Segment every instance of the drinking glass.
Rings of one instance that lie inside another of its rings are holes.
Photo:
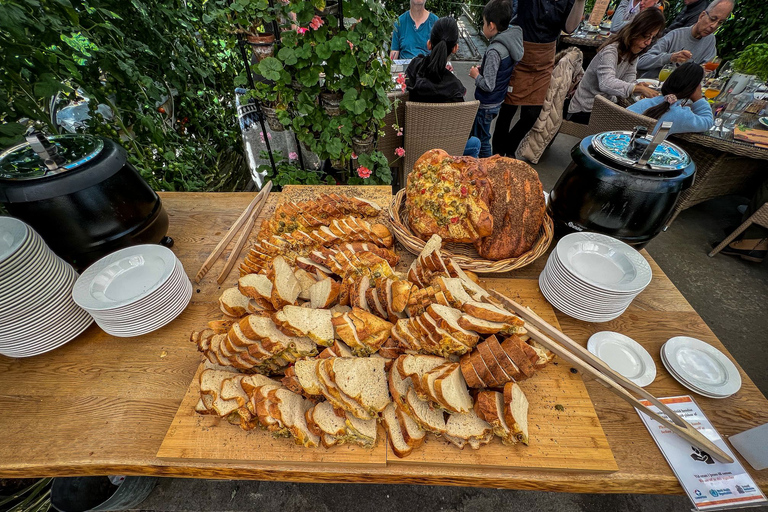
[[[722,90],[724,84],[722,80],[717,79],[710,82],[704,92],[705,99],[712,100],[719,96]]]
[[[661,69],[659,73],[658,80],[663,83],[669,76],[675,68],[676,67],[672,64],[667,64]]]

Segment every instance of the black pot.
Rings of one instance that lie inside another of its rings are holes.
[[[684,155],[678,168],[663,169],[641,168],[620,162],[596,150],[593,144],[593,136],[589,136],[572,148],[571,155],[573,160],[560,177],[550,195],[549,208],[559,235],[577,231],[592,231],[605,234],[637,247],[643,247],[662,230],[670,218],[680,194],[694,182],[695,165],[681,149],[668,144]]]
[[[82,269],[109,253],[131,245],[163,242],[169,245],[172,241],[166,238],[168,218],[160,199],[129,162],[123,148],[111,140],[87,135],[60,135],[21,144],[0,154],[0,200],[11,215],[29,224],[39,233],[54,252],[78,269]]]

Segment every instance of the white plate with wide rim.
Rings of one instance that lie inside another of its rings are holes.
[[[184,308],[188,305],[192,295],[192,287],[191,282],[187,281],[187,283],[177,292],[172,300],[165,303],[162,308],[156,308],[153,313],[135,316],[131,315],[120,318],[104,319],[97,316],[95,319],[102,325],[107,325],[119,330],[132,330],[146,326],[155,324],[173,315],[173,312],[180,308]]]
[[[676,373],[669,363],[665,356],[663,350],[660,354],[660,358],[664,367],[677,382],[687,389],[705,397],[710,398],[717,399],[721,399],[729,397],[731,395],[716,395],[710,394],[698,388],[687,382],[683,378],[676,374]]]
[[[184,289],[185,285],[189,280],[178,262],[177,267],[168,279],[153,293],[131,304],[117,308],[105,310],[92,310],[91,313],[96,317],[108,319],[109,318],[122,318],[127,315],[133,315],[142,312],[150,314],[155,311],[158,307],[173,300],[174,296]]]
[[[587,346],[589,352],[601,359],[612,369],[640,387],[644,387],[652,383],[656,376],[656,366],[649,352],[633,339],[620,333],[609,331],[602,331],[594,334],[590,337]]]
[[[617,291],[607,290],[590,283],[586,281],[577,274],[568,269],[568,267],[561,262],[555,253],[552,254],[554,258],[550,267],[553,272],[563,281],[569,282],[575,287],[584,292],[594,296],[598,296],[609,300],[614,299],[633,298],[639,294],[642,290],[638,291]]]
[[[15,253],[13,261],[7,266],[0,269],[0,286],[6,286],[17,281],[21,277],[25,276],[31,267],[38,266],[53,261],[56,257],[45,244],[42,240],[32,240],[29,244]]]
[[[629,293],[640,292],[650,283],[652,276],[650,265],[640,253],[630,246],[609,236],[591,232],[579,232],[566,235],[557,243],[556,250],[559,260],[568,271],[587,283],[604,290]]]
[[[614,303],[606,304],[596,300],[592,300],[588,297],[575,297],[564,292],[559,288],[557,284],[547,280],[546,285],[550,292],[554,295],[562,302],[566,304],[575,310],[589,312],[590,314],[602,316],[612,315],[624,310],[629,306],[630,301],[624,301],[620,303]]]
[[[91,317],[86,311],[70,301],[70,304],[65,305],[47,315],[42,315],[33,319],[25,319],[16,323],[11,327],[4,327],[0,333],[0,344],[5,343],[15,343],[20,339],[43,336],[47,331],[66,330],[69,325],[77,322],[80,317]]]
[[[180,300],[174,307],[170,308],[163,316],[154,318],[149,321],[142,322],[138,324],[119,326],[103,323],[96,319],[97,324],[107,333],[118,337],[130,337],[143,335],[152,332],[161,328],[168,324],[178,317],[188,306],[192,296],[192,287],[190,282],[189,288],[185,291],[184,300]]]
[[[741,388],[742,380],[737,368],[721,351],[698,339],[686,336],[678,336],[670,339],[661,348],[667,362],[684,384],[688,384],[710,395],[721,397],[731,396]]]
[[[66,320],[66,324],[59,323],[53,324],[46,324],[31,328],[30,331],[16,335],[15,339],[9,339],[4,336],[0,344],[0,350],[19,350],[27,348],[34,348],[44,346],[61,338],[61,336],[79,328],[85,321],[89,325],[93,320],[82,308],[65,313]]]
[[[45,303],[66,295],[71,303],[71,290],[78,276],[72,267],[62,261],[61,265],[54,266],[40,279],[28,282],[23,288],[18,288],[8,295],[3,294],[0,303],[0,325],[6,321],[17,318],[39,309],[45,308]]]
[[[545,269],[544,273],[547,281],[551,288],[564,298],[578,305],[588,306],[592,307],[596,306],[607,311],[622,309],[631,303],[635,296],[605,298],[584,290],[579,290],[572,284],[561,279],[555,272],[550,269]]]
[[[177,259],[171,249],[158,245],[138,245],[122,249],[99,260],[86,269],[78,280],[73,290],[73,299],[83,308],[94,311],[113,309],[133,303],[155,292],[173,273]]]
[[[14,254],[24,243],[29,235],[29,229],[26,224],[19,220],[11,217],[0,217],[0,264]]]

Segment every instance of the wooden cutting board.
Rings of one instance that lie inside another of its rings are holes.
[[[424,444],[405,459],[399,459],[388,445],[384,429],[380,425],[377,443],[370,451],[356,446],[310,449],[295,445],[291,439],[274,437],[265,431],[257,429],[247,432],[221,418],[199,415],[193,410],[200,396],[197,373],[193,379],[157,454],[158,459],[227,463],[232,462],[262,464],[341,464],[353,466],[367,465],[406,464],[495,467],[610,472],[618,469],[594,408],[579,373],[573,373],[569,364],[557,360],[521,385],[530,403],[529,417],[530,445],[503,446],[498,439],[476,451],[468,447],[462,450],[430,434]],[[554,311],[541,294],[536,280],[489,279],[481,281],[484,287],[493,288],[530,307],[551,324],[558,326]],[[312,199],[323,193],[339,193],[338,186],[285,186],[278,202]],[[377,186],[345,187],[345,194],[372,200],[385,208],[391,200],[391,188]],[[413,259],[405,250],[400,250],[403,261],[396,267],[404,271]],[[378,220],[387,223],[387,214],[384,210]],[[216,318],[215,307],[211,306],[211,318]]]
[[[734,139],[751,143],[759,146],[760,147],[768,147],[768,130],[760,128],[745,128],[741,126],[734,127]]]
[[[194,407],[200,397],[197,374],[193,379],[157,454],[161,459],[214,462],[251,462],[255,464],[276,464],[281,463],[314,464],[338,463],[354,465],[414,464],[516,468],[611,472],[618,469],[594,408],[579,373],[573,373],[569,364],[557,360],[521,385],[530,403],[529,417],[530,445],[503,446],[497,439],[476,451],[468,447],[462,450],[430,434],[425,443],[404,460],[396,457],[386,442],[383,429],[379,429],[379,438],[373,451],[354,446],[310,449],[295,445],[291,439],[273,437],[264,430],[245,431],[223,419],[195,414]],[[557,326],[557,321],[553,311],[538,290],[537,282],[533,280],[490,279],[483,282],[484,286],[496,289],[533,309],[545,320]]]

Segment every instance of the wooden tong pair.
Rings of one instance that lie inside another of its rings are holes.
[[[255,224],[257,218],[265,204],[272,187],[272,181],[268,181],[262,189],[241,214],[212,252],[203,264],[195,278],[196,283],[199,283],[218,259],[238,231],[245,225],[245,228],[241,234],[228,258],[225,266],[217,279],[217,283],[220,284],[227,278],[239,256]]]
[[[734,462],[730,456],[654,396],[613,370],[583,347],[542,319],[532,311],[494,290],[490,290],[491,296],[500,302],[502,306],[516,314],[526,322],[526,328],[529,336],[545,348],[572,364],[575,368],[592,377],[632,406],[648,415],[693,445],[705,451],[718,461],[728,463]],[[654,405],[668,417],[662,416],[643,404],[628,391],[634,392]]]

